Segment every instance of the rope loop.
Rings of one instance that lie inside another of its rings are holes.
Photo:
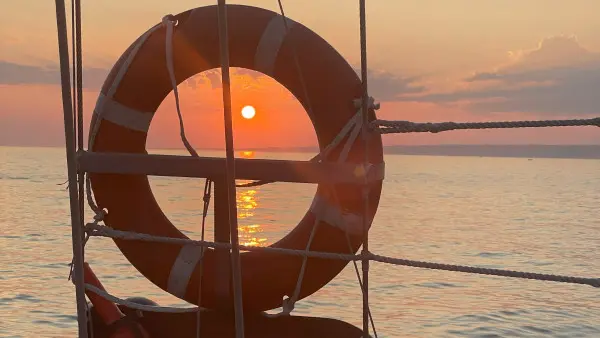
[[[109,213],[108,212],[107,210],[103,208],[104,209],[99,209],[95,214],[93,218],[94,219],[94,223],[96,223],[96,224],[104,220],[105,216]]]
[[[176,19],[174,15],[170,14],[166,15],[162,18],[162,24],[166,26],[171,23],[175,26],[178,24],[178,20]]]
[[[381,105],[380,104],[379,102],[376,103],[374,98],[370,96],[369,95],[368,103],[368,107],[371,109],[375,110],[379,110]],[[362,98],[358,98],[353,100],[354,107],[357,109],[361,109],[362,107]]]

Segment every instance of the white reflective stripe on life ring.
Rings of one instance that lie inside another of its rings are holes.
[[[267,25],[257,46],[254,63],[255,65],[255,70],[268,75],[272,75],[279,50],[288,32],[284,23],[284,17],[280,15],[275,15]],[[287,24],[287,28],[290,30],[295,23],[292,19],[285,18]]]
[[[167,284],[167,291],[175,296],[184,299],[190,279],[195,268],[201,258],[202,253],[202,249],[200,246],[188,245],[184,245],[181,249],[171,269]]]
[[[363,232],[363,219],[361,215],[342,211],[339,206],[330,203],[324,198],[317,195],[314,199],[309,211],[316,215],[324,222],[346,231],[351,235],[361,235]],[[372,220],[372,219],[368,220],[369,224]]]
[[[123,105],[118,102],[111,99],[101,93],[98,98],[94,112],[100,120],[106,120],[126,128],[147,133],[154,114],[153,112],[141,112]],[[96,123],[101,122],[97,120]]]

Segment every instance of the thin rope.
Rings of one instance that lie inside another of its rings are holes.
[[[347,158],[352,145],[358,136],[358,132],[363,131],[362,114],[361,116],[360,123],[357,123],[353,131],[349,137],[352,138],[346,144],[337,162],[342,162],[341,159],[343,158]],[[356,261],[352,261],[361,292],[364,292],[364,289],[357,262]],[[375,337],[377,338],[378,336],[370,308],[368,306],[368,314],[371,326],[373,330]],[[349,235],[347,228],[344,228],[345,235],[348,248],[350,253],[352,253],[352,248]],[[334,201],[337,205],[341,205],[338,197],[334,189],[332,189],[332,193]],[[375,107],[374,100],[370,98],[369,106],[376,109]],[[359,100],[354,102],[356,106],[362,106],[362,102]],[[362,109],[359,109],[358,113],[362,112]]]
[[[207,216],[210,203],[211,195],[212,181],[207,179],[205,182],[204,192],[203,199],[203,210],[201,230],[201,240],[205,242],[205,224]],[[199,272],[198,295],[198,306],[201,307],[202,295],[202,283],[204,262],[203,262],[205,251],[205,247],[201,247],[201,253],[199,263]],[[197,320],[197,330],[196,334],[197,338],[201,337],[200,336],[201,326],[201,317],[198,311]]]
[[[85,307],[85,296],[83,284],[83,261],[84,257],[82,247],[82,230],[80,226],[79,206],[75,203],[78,195],[75,185],[77,181],[77,160],[75,152],[75,143],[74,132],[71,128],[74,124],[73,120],[72,91],[70,75],[68,34],[67,27],[65,0],[55,0],[58,47],[60,64],[61,86],[61,90],[64,120],[66,148],[67,163],[69,183],[69,194],[71,214],[72,236],[72,246],[74,258],[74,262],[77,266],[76,273],[76,297],[78,325],[78,333],[80,337],[88,337],[86,321],[87,321],[87,315]]]
[[[469,266],[456,265],[410,260],[377,255],[372,253],[355,255],[326,252],[321,252],[271,247],[262,247],[239,245],[241,250],[248,251],[298,256],[347,261],[356,261],[367,258],[373,261],[389,264],[431,269],[498,276],[559,282],[579,284],[583,284],[595,287],[600,287],[600,278],[588,278],[559,275],[542,274],[498,269],[493,269]],[[86,231],[90,237],[103,237],[152,242],[187,245],[200,246],[225,249],[231,248],[231,244],[227,243],[220,243],[180,238],[176,238],[157,236],[141,233],[116,230],[104,225],[89,223],[85,226]]]
[[[313,114],[312,105],[310,101],[310,98],[308,94],[308,90],[304,79],[303,74],[297,53],[295,43],[291,43],[292,53],[294,58],[295,66],[299,80],[301,84],[303,91],[304,98],[307,106],[307,111],[310,117],[314,116]],[[282,0],[277,0],[280,11],[286,32],[286,36],[289,32],[288,20],[285,14],[282,2]]]
[[[94,324],[93,317],[91,314],[91,309],[88,302],[86,302],[86,311],[88,320],[90,324],[90,330],[89,335],[90,333],[90,338],[94,338],[95,334],[94,333]]]
[[[71,42],[72,62],[71,66],[72,70],[72,81],[73,85],[72,90],[72,104],[75,110],[77,110],[77,95],[78,91],[76,89],[77,84],[76,63],[76,38],[76,19],[75,0],[71,0]],[[77,140],[77,114],[74,114],[73,125],[74,135]]]
[[[106,299],[116,304],[122,305],[137,310],[150,312],[171,313],[182,313],[201,312],[206,310],[199,307],[184,308],[178,307],[170,307],[147,305],[137,303],[122,299],[111,294],[94,286],[89,284],[85,284],[85,288]]]
[[[366,26],[366,0],[359,0],[360,45],[361,53],[361,72],[362,94],[362,105],[363,131],[362,129],[364,159],[363,164],[365,167],[369,162],[369,130],[368,126],[369,120],[369,113],[367,100],[369,96],[368,91],[367,45]],[[370,313],[368,292],[369,278],[369,259],[363,258],[362,262],[363,281],[362,279],[363,301],[363,333],[367,338],[369,335],[369,313]],[[363,236],[362,253],[365,255],[369,253],[369,231],[367,218],[369,213],[369,187],[367,177],[365,174],[362,189],[362,195],[363,209],[362,214]]]
[[[326,148],[324,152],[319,154],[313,158],[313,160],[319,158],[321,156],[327,157],[332,149],[343,139],[347,136],[346,141],[337,161],[339,163],[345,162],[362,126],[361,119],[360,110],[351,118],[333,140]],[[294,309],[300,293],[306,268],[308,256],[304,256],[299,274],[294,291],[292,296],[284,299],[282,306],[282,312],[275,314],[266,314],[267,316],[272,317],[283,315],[289,315]],[[321,219],[319,215],[317,215],[313,224],[305,250],[306,252],[310,252],[310,247]],[[334,197],[335,195],[335,191],[333,191]]]
[[[241,269],[238,229],[237,206],[236,199],[236,172],[234,152],[231,87],[230,76],[230,63],[227,7],[226,0],[217,0],[218,18],[219,52],[220,59],[222,90],[224,126],[225,132],[225,177],[227,189],[227,200],[228,204],[227,213],[229,222],[231,247],[230,255],[233,304],[234,308],[235,334],[237,338],[245,338],[243,303],[243,297]]]
[[[481,129],[495,129],[518,128],[553,127],[576,126],[596,126],[600,127],[600,117],[587,119],[553,120],[512,121],[484,122],[462,122],[418,123],[407,121],[398,121],[376,120],[370,123],[371,128],[382,134],[401,133],[410,133],[425,132],[436,133],[454,130]]]
[[[297,55],[295,43],[291,43],[292,53],[294,59],[295,67],[301,86],[304,98],[304,102],[306,102],[306,110],[310,117],[314,116],[313,112],[312,105],[306,84],[304,79],[303,74],[299,60]],[[275,181],[267,180],[258,180],[252,182],[241,184],[236,185],[236,187],[256,187],[276,182]],[[288,18],[286,17],[283,5],[282,0],[277,0],[284,27],[286,31],[286,35],[289,33]],[[314,157],[309,161],[318,161],[316,158],[320,155],[318,155]]]
[[[119,85],[132,62],[141,48],[152,34],[164,26],[163,21],[162,23],[157,24],[148,30],[134,42],[133,47],[120,67],[111,85],[106,94],[106,98],[112,98],[119,86]],[[85,175],[86,195],[88,204],[94,212],[96,216],[93,218],[100,218],[101,220],[107,215],[107,210],[99,208],[95,201],[92,193],[90,177],[89,178],[89,173]],[[97,133],[98,133],[104,110],[98,112],[98,113],[90,130],[90,134],[88,144],[88,148],[92,149]],[[184,131],[181,132],[185,135]]]
[[[327,158],[333,149],[339,145],[339,144],[344,138],[348,133],[356,124],[361,115],[358,110],[355,115],[350,119],[346,123],[334,138],[325,148],[312,158],[308,161],[315,162],[321,162]],[[251,182],[237,185],[237,187],[253,187],[260,186],[277,182],[270,180],[258,180]],[[369,98],[370,102],[374,102],[374,98]],[[376,104],[375,107],[379,107]]]
[[[200,157],[189,142],[186,136],[184,123],[180,107],[179,93],[175,76],[173,52],[173,35],[174,27],[177,23],[172,15],[168,15],[163,18],[163,24],[166,28],[166,38],[165,42],[166,58],[166,64],[174,95],[176,108],[178,116],[180,129],[180,137],[185,147],[192,157]],[[205,181],[203,200],[203,213],[201,229],[201,240],[204,241],[205,237],[205,225],[210,199],[210,192],[212,184],[211,180],[207,178]],[[201,247],[201,252],[199,264],[198,305],[200,306],[201,302],[203,269],[204,247]],[[196,337],[199,338],[201,330],[201,317],[199,311],[197,317]]]
[[[194,149],[189,142],[185,134],[185,128],[181,111],[180,106],[179,94],[175,77],[173,55],[173,48],[172,44],[174,27],[176,23],[172,15],[168,15],[163,18],[163,23],[166,27],[166,39],[165,43],[167,67],[175,99],[176,110],[179,118],[180,134],[183,144],[191,155],[195,157],[199,157],[198,153]]]

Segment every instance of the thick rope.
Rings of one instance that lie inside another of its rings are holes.
[[[157,236],[147,234],[116,230],[104,225],[88,223],[85,228],[90,237],[101,237],[116,238],[126,240],[137,240],[142,241],[163,243],[200,246],[217,249],[231,249],[231,243],[221,243],[206,241],[202,241],[183,238],[176,238]],[[288,254],[301,257],[305,256],[318,258],[344,260],[348,261],[361,259],[361,256],[334,253],[320,252],[318,253],[302,250],[268,247],[261,247],[240,245],[240,250],[249,251],[256,251],[277,254]]]
[[[281,248],[267,247],[246,246],[240,245],[240,250],[259,252],[278,254],[286,254],[294,256],[304,256],[316,258],[329,259],[348,261],[355,261],[362,260],[365,256],[371,260],[388,264],[440,270],[479,274],[547,281],[582,284],[600,288],[600,278],[588,278],[559,275],[541,274],[526,272],[456,265],[417,261],[390,257],[369,253],[365,255],[361,254],[355,255],[324,252],[320,252]],[[86,231],[89,236],[116,238],[126,240],[134,240],[165,243],[187,245],[191,245],[226,249],[232,246],[228,243],[219,243],[179,238],[174,238],[157,236],[139,233],[116,230],[109,227],[92,223],[90,223],[85,226]]]
[[[479,129],[495,129],[518,128],[549,127],[578,126],[596,126],[600,127],[600,117],[587,119],[555,120],[521,121],[478,122],[465,122],[461,123],[455,122],[427,123],[418,123],[407,121],[398,121],[376,120],[370,123],[371,128],[382,134],[401,133],[409,133],[426,132],[435,133],[454,130]]]
[[[371,254],[371,260],[383,263],[429,269],[449,271],[497,276],[529,279],[577,284],[582,284],[600,288],[600,278],[585,278],[560,275],[544,274],[507,270],[476,267],[428,262],[410,260],[383,256],[379,255]]]

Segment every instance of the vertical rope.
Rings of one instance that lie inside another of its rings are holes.
[[[72,230],[72,243],[74,259],[74,280],[76,287],[77,310],[79,329],[79,337],[88,338],[86,304],[83,274],[83,254],[82,235],[83,231],[79,213],[79,206],[77,202],[77,178],[76,161],[74,129],[73,131],[74,119],[71,92],[67,30],[65,0],[55,0],[59,54],[61,74],[62,99],[64,119],[67,164],[69,183],[69,190]]]
[[[83,92],[82,57],[82,33],[81,28],[82,24],[81,15],[81,0],[75,0],[75,31],[76,49],[74,53],[76,54],[76,59],[77,97],[77,119],[78,150],[83,150],[83,100]],[[82,195],[80,199],[84,199]]]
[[[197,313],[197,330],[196,334],[197,338],[200,338],[201,334],[201,310],[200,310],[202,298],[202,289],[203,267],[203,263],[204,255],[206,247],[200,246],[201,252],[199,264],[199,272],[198,295],[198,307],[199,309]],[[212,184],[212,180],[206,179],[205,183],[203,199],[203,210],[201,230],[201,241],[205,242],[205,224],[207,216],[210,203]]]
[[[75,32],[75,37],[74,42],[75,48],[73,52],[75,63],[75,69],[74,74],[76,90],[76,116],[75,120],[77,129],[75,134],[77,141],[77,151],[83,151],[83,139],[84,135],[83,128],[83,92],[82,88],[83,84],[82,65],[82,51],[81,16],[81,0],[71,0],[74,2],[75,26],[73,29]],[[85,217],[85,195],[84,185],[85,181],[85,173],[79,173],[77,178],[78,186],[78,200],[80,215],[80,224],[83,225]],[[82,250],[85,251],[85,244]]]
[[[71,66],[72,74],[72,104],[75,110],[77,106],[77,93],[76,87],[77,83],[76,70],[76,41],[76,18],[75,0],[71,0],[71,44],[72,62]],[[77,116],[75,115],[74,121],[72,126],[75,133],[75,137],[77,137]]]
[[[241,275],[240,259],[237,216],[235,174],[235,170],[231,104],[231,91],[229,67],[228,33],[227,28],[227,6],[225,0],[218,0],[218,13],[219,33],[221,64],[225,130],[226,152],[226,173],[229,208],[228,210],[230,227],[232,272],[233,284],[233,293],[235,313],[236,333],[236,338],[244,338],[243,298],[242,300]]]
[[[364,167],[368,164],[369,160],[368,145],[369,138],[368,131],[369,118],[368,103],[368,84],[367,80],[368,76],[367,63],[366,30],[366,0],[359,0],[360,14],[360,34],[361,56],[361,75],[363,95],[362,96],[362,115],[363,119],[362,130],[362,135],[364,147]],[[363,221],[363,248],[362,253],[365,257],[361,260],[363,276],[362,282],[363,294],[363,334],[365,338],[369,336],[369,299],[368,295],[369,269],[369,260],[367,257],[369,250],[368,242],[369,238],[368,236],[369,192],[368,182],[365,174],[365,181],[362,190],[362,195],[364,206],[362,221]]]
[[[303,75],[298,56],[297,55],[295,42],[291,44],[293,57],[294,59],[296,71],[303,91],[304,99],[306,103],[306,108],[310,118],[314,116],[310,99]],[[282,2],[282,0],[277,0],[280,11],[286,32],[286,35],[289,34],[289,28],[287,20],[288,20],[285,14]]]

